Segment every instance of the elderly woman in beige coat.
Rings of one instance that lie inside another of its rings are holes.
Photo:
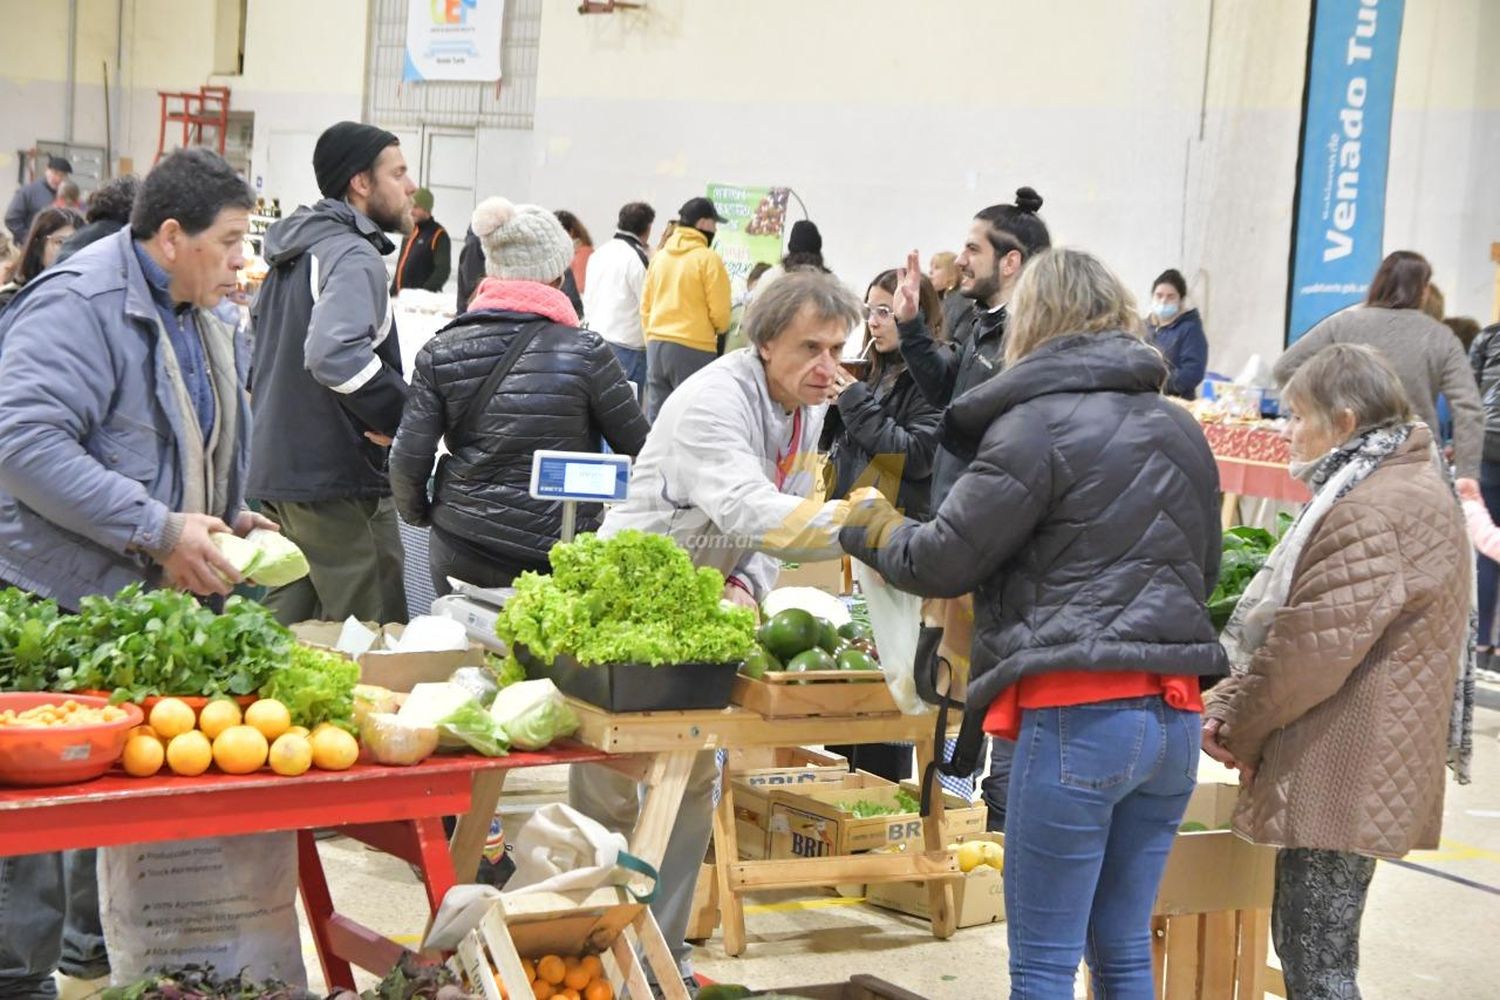
[[[1375,861],[1438,846],[1455,687],[1466,652],[1473,567],[1463,516],[1436,458],[1430,431],[1414,419],[1398,378],[1385,360],[1369,347],[1336,344],[1308,360],[1284,389],[1294,473],[1307,482],[1315,496],[1247,591],[1223,635],[1234,673],[1205,695],[1204,749],[1241,770],[1243,787],[1235,830],[1257,843],[1279,846],[1272,939],[1284,966],[1289,998],[1357,998],[1358,929]]]

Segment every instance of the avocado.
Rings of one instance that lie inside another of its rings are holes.
[[[787,609],[774,616],[763,628],[762,644],[772,655],[785,662],[806,651],[817,647],[820,639],[820,628],[817,619],[807,611],[800,609]]]
[[[866,640],[873,641],[873,632],[870,626],[853,620],[838,628],[839,636],[852,642],[856,640]]]
[[[829,671],[838,669],[836,662],[830,654],[819,648],[813,648],[797,655],[787,664],[786,671],[793,672]]]
[[[836,658],[837,669],[848,671],[865,671],[870,670],[877,671],[882,668],[864,651],[851,647],[839,653]]]
[[[831,654],[836,654],[839,646],[844,641],[840,636],[836,627],[830,622],[824,619],[818,619],[819,633],[818,646]]]
[[[766,671],[778,671],[782,669],[781,664],[761,646],[755,645],[746,656],[738,672],[749,677],[758,679],[762,677]]]

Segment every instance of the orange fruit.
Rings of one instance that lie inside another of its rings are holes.
[[[568,968],[562,984],[571,990],[578,991],[584,990],[595,977],[585,968],[575,960],[573,966]]]
[[[149,715],[149,724],[162,739],[169,740],[183,733],[193,730],[196,724],[196,717],[191,707],[179,698],[164,698],[153,706]]]
[[[602,961],[598,955],[591,954],[583,957],[580,961],[580,966],[588,970],[591,979],[602,979],[604,976],[604,967]]]
[[[245,724],[257,728],[268,741],[273,741],[286,732],[292,725],[289,711],[283,703],[275,699],[262,698],[251,704],[246,710],[244,716]]]
[[[562,958],[556,955],[546,955],[537,962],[537,978],[555,986],[562,984],[566,976],[566,966]]]
[[[236,725],[225,729],[213,742],[213,758],[220,770],[233,775],[249,774],[261,768],[266,762],[269,750],[265,737],[256,728],[246,725]]]
[[[182,776],[195,776],[203,774],[213,761],[212,747],[207,737],[197,730],[189,730],[179,734],[171,739],[166,748],[166,761],[173,773]]]
[[[237,703],[227,699],[218,699],[209,702],[199,713],[198,728],[211,740],[215,740],[223,732],[229,728],[240,724],[242,720],[242,713]]]
[[[553,985],[542,979],[536,979],[531,983],[533,994],[535,1000],[550,1000],[553,996],[555,991]]]
[[[531,981],[537,978],[535,966],[530,959],[523,958],[521,962],[524,973],[527,980]]]
[[[297,776],[306,772],[312,764],[312,744],[304,737],[288,732],[280,736],[271,744],[268,761],[273,771],[281,776]]]
[[[609,983],[602,979],[596,979],[588,985],[582,996],[582,1000],[613,1000],[613,990]]]
[[[160,741],[162,737],[148,724],[142,724],[130,729],[127,735],[127,739],[142,735],[151,737]]]
[[[165,759],[165,750],[160,741],[153,736],[139,734],[131,737],[126,743],[122,757],[122,765],[127,774],[136,777],[148,777],[156,774],[161,768]]]
[[[576,989],[570,988],[565,988],[554,994],[554,1000],[582,1000],[582,996]]]
[[[333,726],[323,727],[319,726],[312,734],[310,739],[313,765],[321,770],[334,771],[346,770],[354,764],[358,757],[359,749],[356,739],[345,731]]]

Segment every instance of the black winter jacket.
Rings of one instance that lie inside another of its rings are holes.
[[[618,361],[600,336],[529,313],[485,309],[462,315],[425,345],[416,357],[406,412],[391,452],[390,479],[397,510],[405,521],[428,526],[508,562],[542,566],[561,533],[561,504],[529,496],[533,453],[541,449],[599,452],[601,435],[614,451],[635,456],[643,445],[649,428]],[[539,324],[541,328],[487,402],[475,436],[456,441],[447,436],[458,427],[483,382],[522,328]],[[439,440],[446,438],[451,454],[441,462],[431,501],[426,490]],[[579,506],[578,531],[595,530],[600,512],[598,505]]]
[[[1158,352],[1124,333],[1060,338],[953,405],[945,419],[950,443],[973,463],[927,525],[909,521],[843,529],[842,545],[904,591],[945,598],[975,592],[974,644],[967,706],[980,719],[998,694],[1024,676],[1063,670],[1131,671],[1215,677],[1227,674],[1227,660],[1204,605],[1218,578],[1222,544],[1216,463],[1199,425],[1185,409],[1159,394],[1168,372]]]
[[[874,485],[911,519],[925,520],[929,517],[931,476],[943,411],[923,398],[909,372],[903,369],[885,392],[859,381],[844,391],[825,417],[820,449],[828,452],[836,481],[830,499],[845,498],[856,485]]]
[[[1485,328],[1475,339],[1470,347],[1470,360],[1478,386],[1484,415],[1483,462],[1492,464],[1500,462],[1500,323]]]
[[[972,311],[972,327],[965,340],[947,345],[933,339],[920,313],[913,320],[898,325],[901,352],[916,383],[930,404],[941,409],[1000,372],[1003,366],[1004,336],[1008,323],[1008,311],[1004,307],[994,312],[976,309]],[[946,441],[940,441],[942,446],[935,459],[931,485],[931,502],[934,509],[940,505],[964,471],[967,463],[948,446]]]

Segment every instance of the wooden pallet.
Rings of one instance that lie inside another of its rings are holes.
[[[742,674],[736,677],[731,701],[768,719],[782,718],[885,715],[900,713],[882,674],[875,671],[836,671],[802,672],[768,671],[759,679]]]

